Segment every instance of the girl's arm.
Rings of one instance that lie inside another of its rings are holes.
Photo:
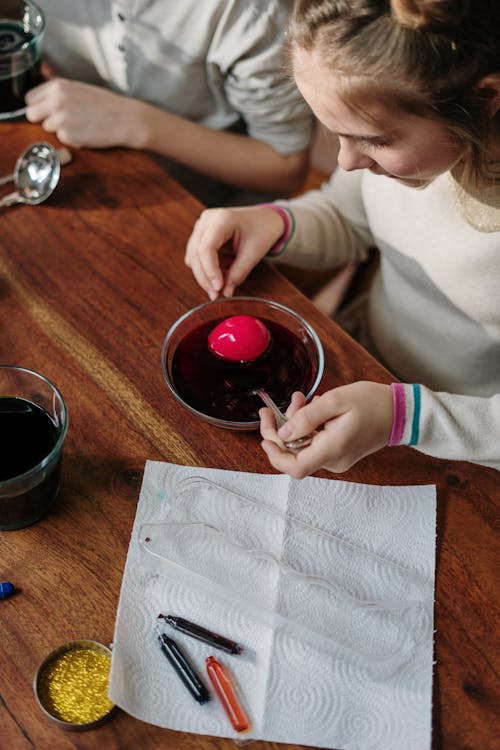
[[[370,382],[358,382],[330,390],[306,405],[303,394],[294,394],[288,413],[291,420],[277,432],[269,409],[261,409],[261,434],[264,439],[262,445],[273,467],[296,478],[302,478],[322,468],[338,473],[345,471],[362,458],[387,445],[407,445],[436,458],[470,461],[500,470],[500,394],[487,398],[433,392],[424,386],[398,383],[391,386]],[[318,430],[310,446],[295,454],[285,450],[282,441],[294,440],[314,430]]]
[[[296,199],[261,206],[205,210],[197,221],[187,245],[186,261],[200,285],[213,300],[220,293],[230,297],[255,265],[271,250],[270,260],[276,259],[300,267],[316,269],[338,267],[350,260],[365,260],[374,241],[364,223],[362,204],[358,179],[344,173],[335,176],[319,190],[311,191]],[[226,246],[236,257],[223,274],[220,266],[219,252]],[[338,210],[332,201],[340,190],[346,204],[347,217]]]

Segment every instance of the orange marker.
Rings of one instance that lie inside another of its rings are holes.
[[[222,664],[213,656],[208,656],[206,660],[207,673],[216,693],[217,694],[234,729],[238,732],[244,732],[250,729],[250,722],[245,712],[239,702],[237,698],[231,677],[226,667]]]

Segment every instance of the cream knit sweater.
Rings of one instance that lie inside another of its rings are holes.
[[[381,252],[381,265],[369,294],[367,320],[372,347],[380,359],[405,385],[399,388],[397,444],[408,444],[432,456],[471,461],[500,469],[500,231],[480,232],[465,222],[456,203],[449,173],[443,174],[424,189],[406,187],[393,179],[374,175],[365,170],[347,173],[338,168],[330,181],[321,188],[289,201],[280,201],[293,215],[295,225],[293,233],[279,259],[292,265],[320,269],[333,268],[353,259],[365,260],[370,246],[376,245]]]

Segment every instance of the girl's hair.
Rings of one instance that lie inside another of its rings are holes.
[[[476,85],[487,74],[500,74],[500,0],[296,0],[289,27],[288,56],[292,63],[294,46],[316,52],[321,63],[338,75],[344,102],[351,107],[369,114],[370,102],[378,101],[411,113],[436,119],[442,122],[468,155],[468,177],[478,179],[488,175],[488,144],[493,145],[499,134],[498,116],[492,117],[490,107],[494,90]]]

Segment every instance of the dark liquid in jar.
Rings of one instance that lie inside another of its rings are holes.
[[[23,52],[22,59],[14,59],[9,69],[7,60],[9,55],[18,52],[24,44],[28,44],[34,39],[33,34],[25,31],[20,24],[0,21],[0,112],[6,113],[15,112],[25,107],[24,97],[28,90],[40,82],[40,60],[36,49],[34,45]]]
[[[21,475],[38,465],[42,460],[48,456],[56,444],[59,436],[58,430],[50,416],[42,407],[25,399],[14,397],[0,397],[0,481],[8,480]],[[7,529],[19,528],[32,523],[43,515],[56,495],[59,486],[61,458],[49,467],[50,470],[36,486],[21,494],[4,497],[0,496],[0,528]]]
[[[257,388],[264,388],[281,408],[287,408],[293,391],[300,390],[307,394],[314,382],[315,372],[304,343],[299,337],[278,323],[262,318],[271,335],[271,342],[265,353],[252,362],[231,362],[212,355],[208,347],[208,334],[225,318],[221,318],[201,325],[192,331],[181,341],[173,355],[171,377],[181,398],[194,409],[215,418],[241,422],[258,421],[258,411],[263,405],[262,399],[254,393]]]

